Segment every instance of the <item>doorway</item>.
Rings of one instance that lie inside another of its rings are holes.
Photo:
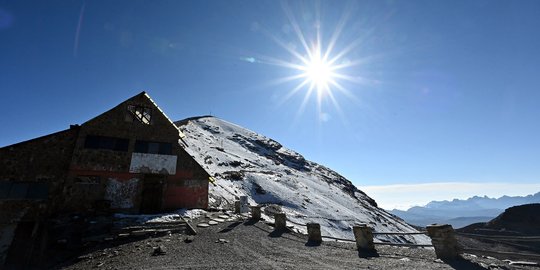
[[[140,212],[144,214],[148,214],[157,213],[161,211],[163,198],[163,189],[165,180],[165,176],[149,174],[144,176],[142,189],[141,200]]]

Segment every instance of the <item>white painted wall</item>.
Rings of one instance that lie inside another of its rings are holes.
[[[147,154],[149,153],[132,153],[130,168],[130,173],[144,173],[167,174],[171,175],[176,174],[177,156],[173,155]]]

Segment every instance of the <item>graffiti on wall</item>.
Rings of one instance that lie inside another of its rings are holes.
[[[133,178],[127,181],[119,181],[114,178],[109,178],[107,182],[106,188],[105,199],[110,200],[111,202],[111,207],[119,209],[122,208],[134,208],[134,201],[137,195],[140,180],[137,178]]]

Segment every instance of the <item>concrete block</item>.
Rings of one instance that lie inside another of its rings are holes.
[[[358,224],[360,225],[353,226],[353,231],[355,238],[356,243],[358,250],[371,251],[375,251],[375,249],[373,239],[372,229],[365,224]]]
[[[251,210],[251,219],[257,221],[261,219],[261,206],[257,205],[258,206],[250,206]]]
[[[321,231],[320,228],[320,224],[316,223],[309,223],[307,224],[308,240],[310,242],[317,243],[321,243],[322,241]]]
[[[239,200],[240,202],[240,213],[247,213],[249,210],[248,197],[246,196],[240,196]]]
[[[459,249],[457,241],[455,237],[455,233],[451,225],[447,224],[435,224],[427,226],[428,234],[432,241],[435,251],[437,257],[444,260],[454,259],[458,258],[459,253]]]
[[[275,219],[275,230],[278,231],[282,231],[286,230],[286,214],[284,213],[277,213],[274,215]]]

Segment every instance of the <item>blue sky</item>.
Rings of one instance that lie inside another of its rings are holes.
[[[64,129],[71,124],[82,123],[143,90],[147,91],[171,119],[177,120],[196,115],[211,114],[273,138],[290,148],[341,173],[362,189],[371,187],[447,183],[474,183],[481,187],[473,195],[503,195],[501,188],[491,194],[488,187],[506,185],[505,193],[528,194],[540,191],[540,80],[540,1],[291,1],[47,1],[0,1],[0,83],[2,108],[0,147]],[[319,104],[315,95],[310,95],[300,111],[309,87],[303,87],[293,94],[289,94],[303,79],[284,81],[279,79],[299,74],[298,70],[289,68],[279,63],[301,64],[291,51],[307,56],[295,29],[299,29],[309,47],[314,45],[319,31],[322,50],[326,48],[337,29],[341,29],[330,56],[344,52],[337,62],[348,66],[338,71],[354,80],[336,79],[346,92],[330,87],[337,106],[325,91]],[[432,197],[425,193],[423,199],[449,199],[457,197],[459,185],[447,188],[448,194]],[[409,198],[404,204],[423,203],[417,198]],[[518,190],[516,184],[526,187]]]

